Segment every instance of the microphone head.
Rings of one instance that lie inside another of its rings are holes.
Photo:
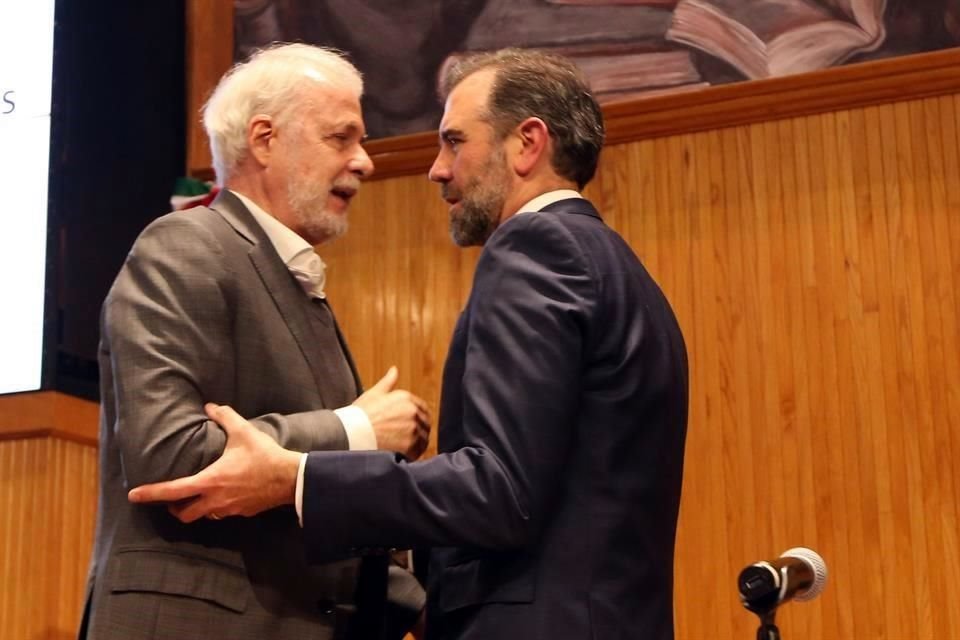
[[[818,596],[824,589],[827,579],[828,574],[826,565],[822,557],[817,553],[810,549],[802,547],[797,547],[788,550],[781,554],[781,558],[795,558],[801,560],[810,568],[814,575],[813,581],[810,587],[803,591],[796,594],[793,598],[798,601],[808,601]]]

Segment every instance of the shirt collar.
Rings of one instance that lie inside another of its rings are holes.
[[[574,198],[582,199],[582,195],[577,191],[569,189],[561,189],[547,192],[537,196],[526,203],[518,209],[518,213],[532,212],[536,212],[551,204],[562,200]]]
[[[231,191],[250,211],[270,240],[284,264],[289,264],[294,257],[306,250],[312,251],[313,247],[304,239],[285,225],[264,210],[249,198],[235,191]]]
[[[240,193],[230,190],[245,205],[266,234],[283,262],[308,294],[314,297],[324,298],[325,272],[326,266],[307,241],[264,210],[249,198]]]

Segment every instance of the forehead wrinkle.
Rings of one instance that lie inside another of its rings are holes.
[[[296,120],[304,125],[308,122],[320,132],[341,131],[348,131],[352,133],[358,133],[361,137],[365,137],[366,131],[358,103],[354,105],[352,100],[344,99],[333,94],[327,93],[308,97],[300,105],[300,117]]]

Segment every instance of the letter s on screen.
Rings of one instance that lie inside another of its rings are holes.
[[[12,113],[15,109],[14,97],[15,93],[13,90],[9,90],[2,93],[2,98],[0,98],[0,114],[5,115]]]

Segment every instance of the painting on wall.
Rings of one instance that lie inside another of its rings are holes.
[[[299,41],[336,47],[347,52],[366,77],[364,112],[371,137],[385,137],[435,129],[442,109],[436,98],[436,80],[443,67],[463,55],[510,46],[533,47],[569,55],[584,69],[601,104],[703,88],[708,86],[808,72],[838,65],[952,47],[960,43],[960,0],[418,0],[410,3],[391,0],[235,0],[235,59],[242,59],[255,49],[275,41]]]

